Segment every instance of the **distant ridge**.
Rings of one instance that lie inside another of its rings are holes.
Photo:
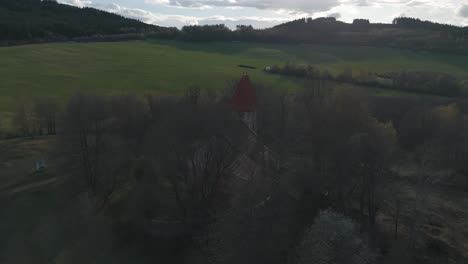
[[[391,24],[375,23],[370,23],[369,20],[361,19],[355,19],[352,24],[339,21],[332,17],[315,19],[305,18],[287,22],[265,30],[265,35],[269,35],[273,38],[278,37],[277,41],[301,43],[314,43],[362,45],[379,46],[425,50],[464,51],[468,49],[468,27],[460,27],[452,25],[442,24],[412,18],[402,17],[395,18]]]
[[[464,27],[447,24],[443,24],[430,21],[426,21],[415,18],[405,17],[398,17],[393,20],[392,23],[372,23],[366,19],[355,19],[352,23],[348,23],[340,21],[333,17],[321,17],[316,19],[308,18],[303,18],[286,22],[273,27],[274,28],[278,28],[299,25],[306,23],[314,25],[327,23],[330,24],[339,24],[343,26],[375,26],[377,27],[394,26],[409,28],[436,30],[442,31],[443,30],[453,30],[457,31],[462,30],[467,30],[468,27]]]
[[[163,27],[146,24],[140,21],[92,8],[81,8],[60,4],[52,0],[45,1],[37,0],[0,0],[0,45],[11,45],[29,43],[64,41],[116,41],[136,39],[165,38],[187,41],[233,41],[296,44],[324,44],[366,46],[398,48],[422,51],[439,51],[455,53],[466,53],[468,49],[468,27],[461,27],[425,21],[413,18],[401,17],[395,18],[391,24],[371,23],[365,19],[356,19],[351,23],[341,22],[332,17],[313,18],[304,18],[288,22],[266,29],[256,29],[248,25],[239,25],[236,30],[232,30],[222,24],[218,25],[186,26],[181,29]]]
[[[123,17],[119,15],[91,8],[81,8],[57,3],[56,1],[26,0],[0,0],[0,42],[13,44],[21,41],[28,42],[40,42],[70,40],[76,38],[87,39],[103,39],[107,36],[121,36],[121,38],[134,38],[139,34],[170,34],[175,30],[147,24],[137,20]]]
[[[438,51],[454,53],[466,53],[468,49],[468,27],[461,27],[430,22],[413,18],[401,17],[395,18],[391,24],[373,23],[365,19],[356,19],[351,23],[346,23],[331,17],[313,18],[304,18],[288,22],[266,29],[256,29],[248,25],[239,25],[236,30],[232,30],[223,25],[185,26],[178,33],[178,39],[189,41],[249,41],[269,43],[300,44],[325,44],[382,47],[406,49],[421,51]]]

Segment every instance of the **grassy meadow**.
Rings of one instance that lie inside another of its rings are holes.
[[[327,46],[307,45],[284,45],[249,43],[187,43],[167,41],[130,41],[107,43],[59,43],[30,45],[0,48],[0,118],[8,120],[11,116],[15,106],[15,97],[32,97],[45,95],[63,99],[78,91],[90,92],[103,94],[137,93],[154,92],[164,94],[179,94],[189,85],[197,85],[204,88],[215,89],[224,87],[227,80],[235,79],[243,72],[248,72],[254,81],[279,88],[293,89],[304,85],[304,81],[265,73],[261,70],[266,66],[274,64],[282,64],[288,61],[299,63],[311,63],[336,74],[346,67],[351,67],[356,73],[362,70],[375,72],[396,71],[403,69],[447,72],[463,76],[468,73],[468,56],[427,53],[368,47]],[[257,69],[238,68],[239,64],[255,66]]]

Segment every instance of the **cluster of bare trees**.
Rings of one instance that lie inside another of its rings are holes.
[[[107,97],[78,94],[69,100],[64,121],[63,145],[70,155],[70,161],[77,169],[75,178],[81,191],[88,193],[93,199],[97,209],[103,209],[112,198],[113,194],[129,185],[133,186],[163,184],[171,188],[157,186],[148,192],[156,192],[162,187],[161,197],[152,199],[173,200],[167,208],[162,209],[170,213],[160,217],[168,218],[191,225],[198,224],[211,217],[220,205],[219,198],[222,193],[229,167],[235,159],[238,152],[238,141],[242,139],[239,125],[225,103],[201,94],[200,88],[191,88],[183,98],[160,97],[148,95],[144,98],[132,96]],[[143,208],[150,218],[160,208]],[[149,200],[143,207],[156,203]]]
[[[13,123],[17,130],[19,136],[28,137],[33,137],[36,135],[42,135],[46,134],[51,135],[56,135],[57,111],[57,104],[54,99],[47,97],[40,97],[33,100],[22,98],[18,98],[16,104],[16,109],[14,116]]]
[[[370,98],[364,93],[356,89],[331,89],[322,82],[316,82],[314,86],[289,97],[283,105],[283,95],[270,95],[270,100],[277,103],[261,105],[258,116],[264,120],[258,135],[263,135],[268,145],[285,154],[283,177],[289,180],[302,174],[302,185],[296,189],[308,203],[316,204],[321,208],[330,208],[351,218],[360,226],[360,232],[373,250],[384,247],[385,241],[382,237],[382,222],[379,218],[389,218],[392,224],[391,228],[393,239],[403,239],[411,250],[420,250],[424,248],[428,238],[423,228],[429,223],[427,212],[431,210],[427,200],[436,182],[448,184],[450,177],[434,179],[434,172],[440,170],[449,170],[451,175],[464,173],[466,161],[466,115],[457,103],[412,101],[407,108],[396,105],[369,105],[376,98]],[[408,179],[403,179],[395,165],[403,162],[413,164],[417,172]],[[393,110],[391,117],[381,113]],[[311,190],[319,195],[310,195]],[[381,110],[384,106],[391,109]]]
[[[375,229],[377,215],[383,201],[382,191],[389,172],[389,163],[395,150],[397,138],[395,129],[391,123],[383,123],[378,121],[372,116],[367,107],[365,96],[357,91],[347,90],[338,90],[330,94],[325,94],[312,90],[300,100],[303,106],[304,115],[308,121],[308,126],[304,128],[304,142],[310,142],[303,145],[303,151],[308,152],[313,161],[315,173],[320,180],[324,184],[322,192],[327,194],[330,205],[336,210],[352,216],[357,212],[358,218],[361,225],[361,230],[365,230],[369,233],[371,240],[375,240]]]

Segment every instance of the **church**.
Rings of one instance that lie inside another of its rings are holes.
[[[244,73],[236,86],[232,96],[230,104],[233,109],[238,115],[241,121],[256,135],[257,129],[257,115],[256,111],[257,105],[257,99],[255,90],[248,75]]]

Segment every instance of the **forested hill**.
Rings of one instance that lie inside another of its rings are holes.
[[[240,25],[233,31],[223,25],[199,26],[185,26],[178,34],[178,38],[191,41],[251,41],[273,43],[312,44],[331,44],[398,48],[418,50],[467,53],[468,49],[468,27],[459,27],[451,25],[440,24],[428,21],[422,21],[418,19],[402,17],[396,18],[391,24],[373,23],[364,19],[357,19],[350,23],[342,22],[330,17],[316,19],[305,18],[292,21],[270,28],[258,30],[250,26]]]
[[[60,4],[54,1],[28,0],[0,0],[0,42],[16,43],[20,42],[45,41],[53,41],[66,40],[76,38],[83,38],[114,35],[133,35],[145,33],[161,34],[170,32],[174,30],[146,24],[142,22],[92,8],[81,8]]]
[[[276,41],[284,41],[300,43],[350,44],[379,46],[425,50],[466,51],[468,48],[468,27],[459,27],[451,25],[441,24],[412,18],[400,17],[394,19],[392,24],[375,24],[363,19],[357,19],[352,23],[346,23],[338,21],[335,18],[301,19],[285,23],[264,31],[264,35]]]

